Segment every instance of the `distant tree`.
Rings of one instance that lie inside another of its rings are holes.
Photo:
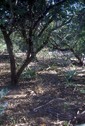
[[[52,48],[62,51],[71,51],[77,59],[79,64],[82,65],[83,65],[83,57],[85,57],[81,54],[84,54],[85,56],[85,15],[84,17],[85,11],[85,5],[80,3],[77,3],[79,4],[75,4],[77,5],[72,7],[74,9],[73,14],[69,9],[68,13],[72,15],[73,15],[73,17],[70,23],[67,24],[62,27],[61,29],[57,30],[53,30],[52,35],[51,33],[52,37],[51,38]]]

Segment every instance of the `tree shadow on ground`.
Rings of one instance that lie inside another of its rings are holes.
[[[63,62],[62,60],[59,60],[59,67],[57,59],[54,64],[54,61],[46,60],[44,65],[42,61],[37,62],[37,64],[42,68],[44,69],[36,70],[37,74],[36,78],[31,80],[31,78],[29,81],[29,78],[20,78],[20,82],[18,88],[15,89],[10,91],[10,92],[3,100],[8,102],[8,106],[6,110],[5,111],[5,118],[3,117],[5,119],[2,126],[11,125],[9,126],[14,125],[18,123],[29,123],[26,125],[37,126],[35,125],[43,126],[40,124],[44,124],[45,126],[58,125],[58,119],[61,123],[61,121],[68,121],[68,122],[74,118],[77,114],[78,110],[80,110],[80,108],[83,112],[82,106],[85,106],[85,95],[84,91],[82,92],[85,88],[85,79],[83,74],[82,76],[76,75],[71,78],[71,80],[66,79],[66,69],[65,71],[64,66],[68,71],[69,69],[69,64],[67,65],[63,64],[62,66]],[[7,83],[9,80],[9,74],[7,73],[3,75],[0,75],[0,80],[5,83]],[[80,69],[77,71],[84,74],[84,72]],[[33,69],[35,69],[34,66]],[[6,79],[7,77],[8,79],[8,80]],[[6,82],[4,81],[5,79],[6,81]],[[61,66],[61,70],[60,68]]]
[[[68,121],[68,122],[74,118],[77,114],[77,111],[82,108],[82,107],[85,103],[85,95],[80,92],[79,91],[80,88],[78,86],[76,89],[74,85],[68,85],[70,86],[65,85],[65,80],[64,76],[58,75],[60,74],[56,74],[50,73],[48,70],[48,73],[39,73],[37,77],[40,79],[38,80],[33,80],[27,83],[24,82],[22,87],[21,85],[17,90],[12,91],[7,97],[6,95],[5,99],[11,104],[8,107],[6,111],[7,120],[8,122],[6,123],[11,124],[9,123],[13,121],[11,120],[15,120],[16,123],[25,123],[23,122],[33,125],[40,125],[44,122],[46,124],[51,125],[54,123],[52,122],[57,122],[57,120],[62,121]],[[4,124],[2,125],[4,126]],[[80,78],[81,80],[81,77]]]
[[[67,59],[62,59],[62,56],[61,58],[55,59],[56,58],[44,59],[46,60],[40,59],[38,60],[38,64],[43,66],[44,67],[55,65],[59,67],[66,67],[70,64],[68,63],[71,63],[70,60],[67,62],[66,63]]]

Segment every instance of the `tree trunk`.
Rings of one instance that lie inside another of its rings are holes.
[[[5,28],[3,27],[2,26],[1,30],[3,34],[4,38],[7,48],[9,55],[10,63],[11,77],[11,85],[15,86],[15,84],[16,86],[18,82],[16,74],[16,69],[15,60],[13,52],[13,47],[10,37],[7,33]]]
[[[70,49],[73,53],[76,58],[77,58],[79,65],[83,66],[81,65],[83,65],[83,61],[82,60],[77,53],[74,53],[76,52],[72,49]]]
[[[29,57],[28,59],[27,57],[25,61],[18,71],[16,75],[17,77],[17,81],[18,81],[23,71],[32,60],[34,57]]]

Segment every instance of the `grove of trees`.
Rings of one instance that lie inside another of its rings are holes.
[[[85,23],[85,19],[83,15],[85,11],[85,8],[83,7],[84,3],[84,1],[80,0],[71,0],[73,1],[65,0],[14,0],[4,0],[0,1],[0,29],[7,47],[7,50],[9,54],[10,63],[11,79],[11,85],[17,85],[18,82],[21,75],[23,71],[27,66],[35,57],[38,52],[48,43],[51,41],[56,47],[56,48],[60,48],[67,49],[71,50],[79,60],[81,62],[80,56],[83,51],[84,54],[84,45],[82,49],[82,46],[85,41],[84,33],[85,33],[84,25]],[[14,42],[19,46],[21,46],[20,41],[22,41],[22,46],[26,53],[26,58],[23,63],[20,67],[21,68],[17,69],[14,51],[13,41]],[[20,40],[16,42],[14,41],[12,36],[14,36],[14,40],[16,38],[20,38]],[[56,45],[52,42],[54,41],[55,42],[56,40]]]
[[[62,27],[58,30],[55,30],[52,32],[51,43],[53,47],[51,48],[56,49],[62,51],[71,51],[74,55],[78,61],[79,64],[82,65],[83,65],[84,56],[85,52],[85,22],[84,24],[85,20],[84,16],[85,14],[85,9],[83,4],[79,4],[79,2],[76,6],[72,6],[74,7],[73,10],[74,8],[73,14],[71,10],[69,12],[72,16],[72,18],[70,22]]]

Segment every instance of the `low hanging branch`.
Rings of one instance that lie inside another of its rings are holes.
[[[48,44],[50,36],[50,33],[49,33],[46,40],[45,40],[41,46],[37,49],[36,54],[42,49],[44,48],[44,46]]]
[[[51,38],[55,43],[56,44],[50,43],[53,45],[53,49],[56,49],[60,51],[71,51],[74,55],[78,61],[80,65],[83,65],[83,62],[81,58],[80,57],[71,46],[67,43],[64,44],[68,47],[64,48],[60,47],[60,45],[56,43],[56,41]],[[62,39],[58,34],[56,34],[57,38],[63,43],[64,41],[63,37]]]
[[[55,49],[61,51],[69,51],[69,48],[62,48],[56,43],[57,44],[52,44],[54,50]]]
[[[45,25],[38,35],[38,37],[40,37],[49,25],[53,20],[53,16]]]
[[[38,24],[45,16],[48,12],[56,6],[58,6],[62,4],[62,3],[66,1],[67,0],[59,0],[56,4],[52,5],[51,5],[48,7],[46,9],[38,18],[35,22],[33,26],[33,29],[35,29],[35,28]]]

